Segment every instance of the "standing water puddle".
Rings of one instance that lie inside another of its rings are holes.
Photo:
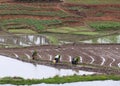
[[[0,44],[8,45],[21,46],[27,46],[40,45],[45,45],[49,43],[48,39],[44,36],[40,35],[13,35],[15,36],[11,35],[6,35],[4,36],[0,36]]]
[[[35,78],[33,79],[39,79],[53,77],[57,75],[60,76],[64,76],[76,74],[80,75],[87,74],[85,75],[90,74],[94,74],[94,72],[79,71],[75,71],[70,69],[59,69],[52,67],[45,66],[41,65],[36,65],[36,66],[32,64],[23,62],[18,60],[14,59],[4,56],[0,56],[0,79],[1,77],[5,77],[9,76],[12,77],[16,76],[25,78],[26,79],[30,78],[29,79]]]
[[[99,38],[92,39],[83,41],[81,42],[85,43],[120,43],[120,35],[113,35],[111,36],[107,36]]]

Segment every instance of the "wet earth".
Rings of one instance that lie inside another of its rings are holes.
[[[89,70],[90,71],[103,72],[103,71],[107,73],[106,71],[108,71],[108,73],[113,73],[113,72],[118,73],[120,73],[120,71],[118,70],[120,67],[120,48],[119,44],[67,44],[65,45],[45,45],[21,48],[8,48],[0,49],[0,54],[3,55],[15,58],[26,62],[30,62],[36,64],[41,64],[48,65],[56,67],[64,68],[77,69]],[[76,57],[76,56],[80,58],[80,60],[79,64],[84,64],[95,65],[99,67],[97,68],[95,68],[87,66],[73,66],[71,63],[72,58]],[[61,63],[55,64],[57,65],[53,64],[52,65],[52,61],[57,54],[61,55],[60,62]],[[37,57],[36,55],[37,61],[32,59],[32,55],[35,50],[37,53]],[[118,69],[113,71],[110,68],[115,67]],[[112,72],[110,72],[111,70]]]

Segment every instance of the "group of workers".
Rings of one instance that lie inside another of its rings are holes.
[[[77,65],[80,59],[79,57],[76,57],[72,58],[72,59],[71,63],[75,65]],[[56,55],[53,61],[53,63],[58,63],[60,60],[61,56],[60,55]]]
[[[54,65],[55,64],[59,62],[60,62],[61,54],[60,56],[59,54],[55,56],[53,60]],[[77,65],[80,59],[79,57],[76,57],[72,58],[72,59],[71,63],[75,65]],[[38,60],[37,55],[37,51],[34,51],[32,55],[32,59],[34,60]]]

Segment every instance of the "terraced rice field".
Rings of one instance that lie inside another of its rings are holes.
[[[25,48],[21,49],[23,48],[5,49],[0,49],[0,54],[5,55],[16,58],[21,58],[28,59],[28,60],[32,59],[32,54],[34,51],[35,49],[37,52],[37,57],[41,60],[52,61],[54,59],[55,55],[60,54],[61,56],[60,62],[66,62],[70,63],[72,58],[78,56],[80,57],[80,61],[79,63],[91,64],[96,65],[102,66],[115,67],[119,67],[120,69],[120,46],[116,44],[100,44],[102,45],[98,44],[77,44],[75,45],[68,45],[54,46],[50,45],[34,47]]]
[[[56,30],[56,27],[69,27],[84,26],[88,28],[90,29],[88,31],[90,30],[94,32],[94,29],[88,27],[90,27],[88,23],[86,22],[99,21],[107,21],[107,22],[112,20],[113,22],[115,21],[119,22],[120,20],[120,6],[119,4],[101,5],[97,5],[95,4],[91,5],[67,3],[29,3],[11,2],[7,2],[5,3],[1,3],[0,6],[0,19],[1,23],[0,26],[1,30],[6,31],[9,33],[12,33],[12,30],[11,32],[8,30],[16,29],[18,30],[23,28],[24,29],[31,29],[31,30],[36,32],[37,33],[48,32],[46,31],[55,33],[55,31],[51,31],[54,29]],[[56,32],[58,33],[60,33],[61,32]],[[7,0],[9,1],[11,0]],[[74,32],[73,34],[75,34]]]
[[[102,0],[100,4],[98,4],[100,0],[95,0],[90,3],[88,2],[91,0],[85,0],[89,3],[84,4],[85,3],[79,4],[73,3],[67,1],[67,0],[63,3],[32,3],[16,2],[9,0],[1,0],[0,3],[0,28],[1,34],[5,33],[6,34],[18,34],[18,32],[23,33],[25,32],[30,33],[58,33],[63,35],[63,33],[70,34],[80,35],[81,37],[86,39],[90,37],[95,37],[112,34],[119,33],[120,31],[119,29],[120,25],[120,7],[119,3],[117,4],[115,3],[119,0],[115,0],[117,1],[113,3],[108,3],[107,0]],[[61,45],[56,46],[56,45],[37,46],[22,48],[0,48],[0,54],[2,55],[6,55],[15,58],[30,60],[32,59],[32,55],[35,50],[38,52],[37,55],[38,61],[46,61],[48,62],[53,60],[55,56],[55,55],[60,54],[61,56],[60,62],[62,63],[63,62],[70,63],[73,57],[79,56],[80,60],[79,64],[80,63],[94,65],[111,67],[115,67],[120,68],[120,53],[119,55],[120,48],[119,44],[74,44],[70,44],[66,45]],[[103,23],[107,22],[109,24],[103,26],[107,26],[107,30],[106,31],[104,30],[99,32],[95,31],[95,27],[101,27],[101,26],[97,26],[91,27],[88,22],[96,23],[94,22],[99,21],[97,25],[101,22],[106,21]],[[82,2],[86,2],[82,0],[76,0],[76,2]],[[112,25],[110,31],[108,29],[110,24],[111,25]],[[74,27],[78,27],[77,26],[81,28],[75,28],[74,30]],[[112,28],[115,26],[116,30]],[[71,28],[66,28],[66,27],[70,27]],[[114,22],[111,24],[110,22]],[[106,2],[103,4],[101,3]]]

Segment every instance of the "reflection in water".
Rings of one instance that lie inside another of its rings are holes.
[[[104,81],[95,81],[81,82],[68,83],[62,84],[44,84],[44,83],[36,85],[31,85],[34,86],[119,86],[120,85],[120,81],[117,81],[108,80]]]
[[[77,71],[77,72],[73,70],[69,69],[59,69],[52,67],[45,66],[41,65],[38,65],[34,66],[33,64],[22,62],[18,60],[9,58],[5,56],[0,56],[0,77],[5,77],[9,76],[12,77],[16,76],[25,78],[25,79],[29,78],[30,79],[34,78],[35,79],[39,79],[53,77],[57,75],[60,76],[74,75],[75,74],[81,75],[85,74],[86,75],[90,74],[94,74],[94,72],[80,71],[82,70]]]
[[[97,38],[89,40],[81,41],[84,43],[120,43],[120,35],[113,35],[111,36],[107,36],[99,38]]]
[[[106,80],[104,81],[94,81],[80,82],[67,83],[63,84],[44,84],[46,83],[39,84],[29,85],[32,86],[120,86],[120,81]],[[7,85],[0,85],[3,86],[17,86],[15,85],[5,84]]]
[[[49,43],[47,38],[43,36],[39,35],[23,35],[13,36],[9,35],[7,36],[0,36],[0,44],[4,44],[8,45],[6,44],[11,45],[22,46],[26,46],[39,45],[45,45]]]

